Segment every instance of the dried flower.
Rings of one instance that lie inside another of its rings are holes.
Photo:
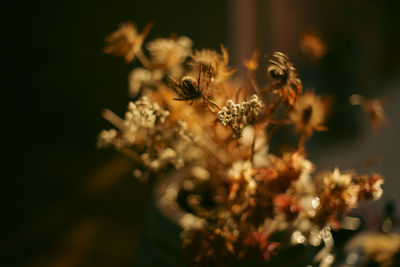
[[[299,202],[294,198],[291,196],[287,194],[279,194],[274,197],[273,201],[274,205],[274,212],[277,213],[283,213],[286,217],[287,220],[292,221],[297,217],[301,209]]]
[[[330,221],[334,227],[337,223],[334,216],[338,213],[343,213],[355,208],[357,206],[360,199],[360,192],[361,188],[354,178],[355,174],[350,172],[340,173],[339,169],[335,168],[333,172],[322,172],[317,180],[317,192],[320,198],[320,205],[317,214],[313,220],[317,221],[320,226]]]
[[[362,96],[357,94],[355,94],[350,97],[350,103],[354,105],[361,105],[367,115],[367,117],[373,128],[375,132],[379,131],[380,128],[387,123],[387,118],[384,111],[382,101],[378,99],[366,99]]]
[[[184,167],[187,162],[190,162],[198,159],[201,153],[192,135],[188,132],[184,123],[179,123],[170,129],[162,129],[165,131],[161,132],[159,128],[154,134],[147,137],[153,141],[147,145],[146,152],[141,155],[142,163],[151,169],[156,171],[162,169],[171,164],[177,169]]]
[[[296,193],[301,194],[313,194],[315,190],[315,186],[313,182],[312,181],[311,175],[313,172],[315,168],[313,163],[305,158],[304,154],[299,153],[296,153],[292,154],[293,161],[293,165],[295,169],[300,170],[300,174],[298,180],[293,184],[294,188],[292,189],[296,190]]]
[[[216,84],[221,83],[225,81],[235,72],[228,67],[229,60],[227,51],[223,45],[221,45],[221,49],[222,55],[213,50],[206,49],[200,50],[196,50],[192,57],[193,61],[191,63],[193,73],[194,72],[198,72],[202,65],[210,69],[203,69],[203,71],[210,71],[211,75],[211,82]]]
[[[283,103],[288,106],[293,106],[296,102],[298,97],[301,93],[302,89],[302,84],[295,69],[289,59],[286,55],[280,52],[274,52],[270,58],[268,62],[267,72],[268,76],[272,79],[272,86],[273,92],[279,95]]]
[[[259,179],[264,181],[266,186],[268,187],[269,192],[280,193],[284,193],[288,190],[291,185],[299,179],[301,175],[307,175],[306,173],[310,171],[304,158],[297,152],[291,153],[286,153],[281,157],[275,157],[271,165],[267,168],[259,168]]]
[[[157,82],[161,80],[163,76],[163,73],[159,70],[150,70],[143,68],[138,67],[133,70],[129,75],[128,81],[129,83],[129,92],[131,97],[136,97],[141,89],[145,86],[154,86],[155,82]]]
[[[191,76],[184,76],[179,83],[172,81],[171,85],[175,92],[178,94],[179,98],[174,98],[174,100],[183,101],[190,101],[193,103],[194,100],[203,99],[207,99],[205,92],[208,87],[210,81],[205,79],[208,79],[203,76],[203,68],[201,64],[197,77]]]
[[[333,172],[332,174],[327,177],[330,181],[328,182],[332,182],[334,186],[337,186],[341,188],[345,188],[349,186],[352,180],[352,175],[350,174],[341,174],[338,168],[336,167]]]
[[[253,176],[255,172],[253,168],[252,163],[249,161],[235,161],[232,166],[227,172],[228,179],[230,179],[232,184],[231,189],[229,195],[229,199],[233,200],[236,196],[236,193],[239,188],[239,183],[244,182],[245,182],[246,186],[246,191],[251,194],[254,194],[255,191],[257,186],[256,181],[255,181]]]
[[[106,42],[108,43],[104,50],[105,53],[109,53],[118,56],[122,56],[125,58],[125,62],[129,63],[133,60],[136,54],[141,50],[142,44],[145,38],[149,32],[153,24],[151,23],[147,24],[140,35],[137,30],[137,29],[133,23],[128,22],[120,25],[118,30],[106,37]]]
[[[360,198],[362,199],[371,200],[369,199],[377,200],[382,196],[383,192],[382,187],[381,187],[384,182],[384,180],[382,176],[378,174],[374,174],[370,176],[368,175],[363,175],[359,176],[356,178],[360,187]]]
[[[326,46],[319,35],[316,34],[311,32],[305,32],[301,37],[300,45],[303,52],[311,61],[316,61],[321,59],[326,53]]]
[[[220,110],[217,115],[218,118],[224,126],[229,125],[232,129],[235,137],[240,138],[244,127],[253,121],[260,111],[262,106],[262,102],[257,95],[252,95],[251,99],[242,103],[236,104],[231,100],[227,100],[227,105]]]
[[[193,44],[192,40],[185,36],[182,36],[177,39],[167,38],[160,38],[149,42],[146,46],[150,53],[152,62],[154,67],[168,70],[174,67],[178,66],[184,62],[186,58],[192,55],[192,50],[191,48]]]
[[[345,208],[349,209],[353,209],[357,207],[358,205],[360,188],[359,185],[354,184],[350,184],[342,194],[343,199],[347,207]]]
[[[372,194],[373,199],[376,200],[380,199],[383,193],[383,190],[381,186],[383,185],[384,181],[383,177],[379,176],[381,175],[376,175],[378,176],[374,178],[376,179],[370,179],[371,188]]]
[[[99,145],[109,144],[118,145],[118,149],[122,146],[130,146],[136,144],[141,144],[147,142],[147,135],[156,131],[156,126],[165,122],[166,118],[169,116],[169,112],[161,108],[157,103],[153,102],[146,96],[136,102],[137,103],[130,102],[128,106],[128,110],[125,115],[125,119],[123,120],[122,125],[119,125],[121,133],[117,135],[115,130],[111,130],[106,132],[102,132],[99,137]]]
[[[179,172],[167,176],[166,187],[160,185],[159,192],[166,191],[158,203],[168,217],[183,227],[182,244],[190,265],[231,265],[238,260],[256,259],[267,261],[276,250],[279,241],[283,248],[290,243],[289,239],[282,239],[282,233],[296,244],[318,246],[324,241],[325,247],[315,260],[325,266],[333,263],[331,227],[340,228],[338,217],[356,207],[361,200],[377,200],[382,194],[383,179],[379,174],[359,175],[352,171],[340,172],[338,168],[313,174],[315,167],[307,158],[304,142],[315,131],[327,130],[323,125],[328,112],[329,100],[308,92],[301,95],[302,87],[298,74],[286,55],[276,51],[269,59],[267,69],[271,84],[259,88],[255,79],[258,66],[258,51],[254,52],[251,58],[243,63],[249,71],[246,81],[240,84],[228,79],[233,72],[228,66],[228,55],[226,49],[221,45],[221,53],[208,49],[192,52],[192,41],[186,37],[159,38],[147,44],[150,59],[140,50],[150,25],[140,35],[132,24],[127,23],[107,38],[109,45],[105,52],[124,56],[126,61],[132,61],[136,55],[142,65],[131,72],[129,78],[130,94],[137,100],[130,103],[123,119],[107,110],[102,114],[117,128],[103,131],[99,134],[98,147],[112,147],[129,156],[139,164],[133,175],[140,180],[156,177],[163,178],[170,170],[184,168]],[[287,149],[282,154],[276,155],[269,150],[269,141],[279,126],[290,123],[294,124],[296,132],[300,132],[300,140],[298,149]],[[362,105],[377,128],[385,118],[379,102],[367,101],[360,97],[352,96],[353,104]],[[304,48],[312,57],[319,58],[324,53],[314,36],[303,36]],[[217,104],[226,103],[221,109]],[[267,124],[274,124],[270,130]],[[256,95],[249,94],[254,89]],[[271,92],[279,96],[269,96]]]
[[[169,111],[163,109],[156,103],[150,100],[150,98],[146,96],[139,100],[134,103],[130,102],[128,106],[128,110],[125,115],[124,127],[124,133],[127,137],[127,140],[132,140],[133,143],[137,136],[136,132],[143,130],[154,130],[155,126],[164,123],[169,115]]]
[[[246,60],[243,61],[244,66],[248,69],[254,71],[258,69],[258,63],[259,51],[257,50],[255,51],[254,51],[250,59]]]
[[[125,148],[137,150],[141,151],[140,159],[143,164],[149,168],[154,170],[158,170],[163,168],[170,164],[174,165],[177,169],[182,168],[186,162],[193,161],[199,157],[199,151],[196,147],[196,143],[192,135],[187,131],[185,123],[179,122],[168,127],[167,119],[169,118],[169,112],[161,107],[147,96],[145,96],[134,103],[130,102],[119,133],[114,129],[107,131],[102,131],[99,136],[98,145],[100,147],[112,146],[119,150]]]
[[[97,145],[98,148],[102,148],[107,147],[113,144],[116,139],[118,134],[117,130],[113,129],[109,129],[111,130],[102,130],[99,135]]]
[[[294,110],[290,114],[290,119],[294,124],[297,131],[302,133],[307,138],[311,136],[314,130],[319,131],[324,131],[328,129],[322,125],[326,119],[329,103],[329,101],[318,96],[311,92],[305,92],[298,100],[294,106]]]

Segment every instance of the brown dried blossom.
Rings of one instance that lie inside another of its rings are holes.
[[[274,207],[274,211],[276,214],[283,213],[288,221],[292,221],[297,218],[298,215],[301,209],[300,203],[293,197],[288,194],[279,194],[274,197],[273,201]]]
[[[134,24],[130,22],[120,24],[119,29],[106,37],[106,42],[108,43],[104,50],[105,53],[109,53],[118,56],[122,56],[125,58],[125,62],[129,63],[134,59],[137,53],[141,51],[142,44],[145,38],[148,34],[153,24],[154,23],[148,23],[140,34],[139,34]]]
[[[203,69],[203,65],[201,65],[199,70],[196,76],[186,76],[182,77],[179,83],[171,79],[171,85],[173,90],[178,94],[179,98],[174,98],[174,100],[183,101],[191,101],[191,103],[196,100],[202,99],[206,99],[206,91],[208,88],[210,82],[209,75],[206,75]]]
[[[279,244],[278,242],[270,241],[269,239],[271,234],[269,233],[257,231],[252,233],[245,237],[244,241],[243,239],[243,244],[247,247],[249,251],[244,252],[251,255],[247,255],[247,257],[254,258],[260,258],[264,260],[269,260],[274,253]]]
[[[262,222],[267,218],[273,218],[277,213],[286,215],[288,221],[294,220],[301,208],[298,204],[298,200],[290,195],[286,195],[290,198],[290,207],[285,209],[284,201],[280,201],[279,195],[284,195],[290,192],[297,192],[291,189],[296,181],[308,171],[302,161],[301,156],[297,153],[289,153],[284,155],[283,159],[277,157],[266,167],[254,168],[249,162],[239,181],[232,179],[228,180],[230,184],[230,197],[233,193],[235,197],[227,200],[232,200],[237,204],[243,206],[239,209],[241,214],[241,220],[257,224]],[[283,205],[277,205],[278,202]]]
[[[381,128],[381,126],[387,123],[387,119],[384,111],[383,106],[381,101],[377,99],[371,99],[366,102],[364,107],[367,114],[369,120],[374,130],[377,131]]]
[[[175,81],[170,77],[170,84],[173,90],[177,93],[179,97],[173,99],[179,101],[190,101],[191,105],[195,100],[202,100],[207,103],[211,110],[214,111],[220,109],[216,104],[211,101],[207,95],[209,89],[210,81],[210,75],[208,75],[208,72],[204,72],[204,68],[207,68],[201,65],[198,73],[197,78],[190,75],[182,77],[179,83]]]
[[[274,93],[278,94],[284,104],[290,107],[296,103],[297,99],[301,93],[302,89],[302,85],[301,81],[298,77],[296,70],[286,55],[280,52],[274,52],[270,58],[268,62],[267,70],[267,74],[272,81],[272,89]]]
[[[372,126],[375,132],[378,132],[381,127],[386,124],[388,120],[387,119],[383,106],[382,100],[376,99],[364,99],[366,98],[360,95],[355,94],[350,97],[350,103],[354,105],[361,105],[363,108],[366,114],[368,119]]]
[[[294,105],[293,110],[290,114],[290,118],[295,126],[296,131],[302,133],[305,138],[309,138],[314,131],[325,131],[328,129],[322,125],[324,122],[328,113],[328,108],[330,104],[329,99],[318,96],[311,92],[307,92],[302,95]]]
[[[209,69],[202,69],[205,71],[209,71],[211,75],[211,82],[218,84],[228,80],[230,76],[234,73],[234,70],[231,70],[228,65],[229,61],[228,53],[225,47],[221,44],[221,50],[222,54],[219,54],[217,51],[208,49],[199,50],[195,50],[192,57],[193,61],[191,62],[192,72],[198,72],[202,65]]]
[[[284,193],[288,190],[292,183],[298,180],[304,171],[309,171],[304,168],[306,166],[302,164],[303,158],[300,153],[295,152],[293,153],[286,153],[281,157],[276,157],[269,168],[259,168],[259,179],[263,180],[268,188],[269,191],[275,193],[275,194]]]
[[[325,172],[320,174],[317,184],[317,190],[320,200],[320,206],[314,219],[319,225],[323,225],[329,222],[333,223],[333,227],[336,224],[335,217],[337,213],[345,213],[352,209],[356,208],[360,199],[361,188],[354,176],[356,175],[352,172],[341,173],[338,168],[335,168],[333,172]]]
[[[377,200],[382,196],[383,192],[382,187],[381,187],[384,182],[384,180],[382,176],[378,174],[374,174],[370,175],[363,175],[356,177],[357,182],[360,187],[359,198],[365,200]]]

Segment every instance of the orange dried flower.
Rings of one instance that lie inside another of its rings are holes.
[[[387,118],[384,110],[382,101],[378,99],[367,99],[361,95],[355,94],[350,97],[350,103],[354,105],[361,105],[367,115],[367,117],[373,128],[375,132],[379,131],[380,128],[388,122]]]
[[[227,80],[235,72],[228,67],[229,60],[228,53],[225,47],[221,44],[221,49],[222,55],[213,50],[208,49],[198,50],[195,51],[193,57],[192,55],[193,61],[191,64],[192,66],[192,71],[196,72],[199,71],[201,64],[205,66],[210,68],[212,82],[217,83],[215,84],[221,83]]]
[[[109,53],[118,56],[124,56],[125,62],[129,63],[135,58],[136,54],[140,51],[144,40],[154,23],[147,24],[143,30],[143,32],[139,34],[135,25],[131,22],[127,22],[120,25],[118,30],[112,33],[108,36],[106,38],[107,45],[104,50],[105,53]]]
[[[296,131],[300,132],[304,134],[306,138],[310,137],[314,131],[325,131],[328,129],[322,125],[324,122],[328,113],[328,109],[330,105],[329,99],[324,99],[320,96],[316,96],[313,92],[305,92],[298,100],[294,106],[294,110],[290,114],[290,119],[295,124]]]

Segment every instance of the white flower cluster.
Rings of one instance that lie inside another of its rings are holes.
[[[228,100],[226,105],[218,112],[217,117],[221,121],[222,125],[226,126],[227,125],[231,127],[236,137],[240,138],[244,127],[252,120],[257,116],[260,111],[262,106],[262,102],[257,95],[253,94],[250,100],[235,104],[232,100]]]
[[[251,194],[255,192],[257,185],[256,181],[254,180],[253,175],[254,170],[251,161],[247,160],[248,161],[238,161],[234,162],[232,166],[227,172],[228,177],[238,182],[242,179],[247,182],[247,186],[246,190]]]
[[[156,132],[159,125],[164,123],[169,115],[169,111],[162,108],[156,103],[152,101],[146,96],[134,103],[130,102],[128,106],[128,110],[125,115],[124,123],[124,127],[122,130],[123,137],[126,141],[128,145],[132,145],[139,142],[146,141],[152,141],[147,137],[152,135]]]
[[[315,186],[313,182],[312,181],[311,175],[314,171],[315,167],[313,163],[307,159],[302,154],[298,153],[295,153],[292,155],[293,159],[293,166],[296,170],[300,170],[300,173],[299,178],[294,184],[294,188],[299,195],[312,194],[316,193],[315,192]]]
[[[148,97],[144,96],[143,98],[135,102],[129,102],[128,109],[122,122],[121,125],[115,125],[120,128],[120,132],[114,129],[108,130],[104,130],[100,133],[98,143],[97,142],[98,147],[106,147],[112,145],[117,149],[134,145],[150,141],[148,137],[153,135],[156,132],[159,125],[164,123],[169,115],[169,111],[163,109],[156,103],[150,100]]]
[[[349,173],[341,173],[337,166],[332,173],[328,173],[328,175],[324,177],[324,182],[327,187],[329,186],[332,190],[341,191],[341,196],[345,204],[350,208],[354,208],[357,206],[359,197],[360,187],[359,185],[353,182],[353,175]]]
[[[158,141],[159,146],[153,144],[148,146],[154,149],[146,152],[141,155],[141,158],[144,165],[153,170],[158,170],[166,166],[170,163],[177,169],[184,167],[186,162],[190,162],[199,158],[201,152],[197,146],[195,141],[191,134],[186,130],[186,125],[182,123],[178,123],[174,129],[165,129],[154,138]]]
[[[158,170],[165,167],[169,164],[173,164],[176,169],[181,168],[188,162],[199,158],[200,151],[196,146],[196,142],[188,131],[185,124],[179,122],[171,128],[166,123],[170,112],[164,109],[147,97],[145,96],[134,103],[130,102],[121,127],[120,132],[114,129],[102,131],[99,136],[98,147],[102,147],[113,146],[119,150],[123,148],[133,148],[133,151],[141,151],[140,155],[140,159],[145,166],[153,170]]]

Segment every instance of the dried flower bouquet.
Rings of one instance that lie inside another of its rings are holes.
[[[342,227],[338,215],[343,215],[355,208],[360,201],[380,199],[383,179],[379,174],[358,174],[352,170],[342,171],[337,169],[314,173],[315,165],[307,159],[305,143],[315,131],[326,131],[324,124],[331,103],[330,99],[305,90],[293,65],[285,54],[277,52],[267,56],[266,68],[268,79],[262,87],[257,84],[254,77],[259,67],[259,53],[255,51],[250,59],[244,61],[247,71],[247,79],[241,83],[231,78],[234,72],[229,66],[227,49],[222,44],[219,51],[205,49],[192,51],[192,41],[186,36],[174,36],[156,39],[143,45],[152,24],[147,25],[141,33],[130,23],[126,23],[108,37],[105,52],[124,57],[127,63],[136,60],[141,64],[129,74],[130,94],[134,100],[130,102],[124,119],[108,110],[104,110],[104,117],[116,127],[99,133],[98,147],[112,147],[132,158],[139,166],[133,173],[138,179],[159,178],[163,186],[159,198],[159,206],[170,210],[169,215],[183,227],[181,236],[183,253],[191,264],[216,264],[249,259],[259,259],[267,261],[292,244],[324,245],[326,249],[319,257],[320,264],[325,266],[333,262],[331,229]],[[269,142],[281,125],[290,126],[298,136],[298,146],[278,154],[269,152]],[[280,238],[279,233],[289,233],[289,239]],[[353,97],[353,102],[360,103],[359,98]]]

